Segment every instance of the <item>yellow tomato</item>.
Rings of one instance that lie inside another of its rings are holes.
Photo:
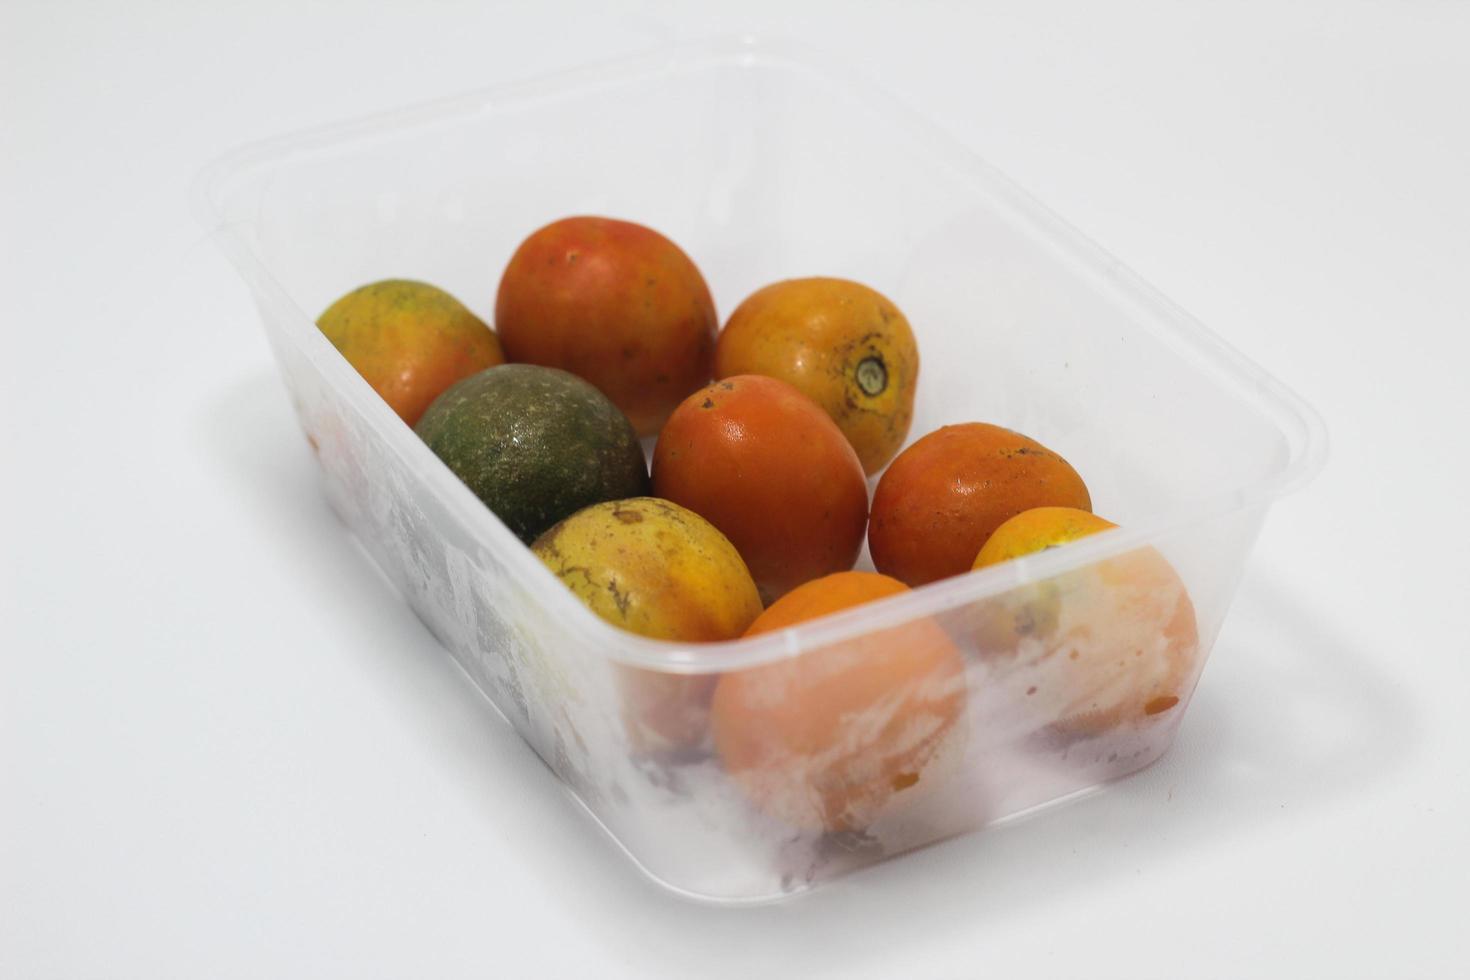
[[[607,622],[643,636],[686,642],[720,641],[739,637],[762,611],[756,587],[739,553],[715,527],[689,510],[662,499],[643,497],[599,504],[585,508],[545,532],[533,545],[533,551],[581,601]],[[708,705],[717,675],[684,675],[624,666],[618,673],[625,700],[624,713],[634,746],[645,751],[670,751],[700,744],[707,730]]]

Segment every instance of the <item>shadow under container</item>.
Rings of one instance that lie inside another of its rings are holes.
[[[1317,417],[1294,396],[942,133],[867,85],[783,45],[734,40],[687,46],[244,148],[211,165],[198,183],[199,208],[249,285],[335,511],[469,676],[620,846],[655,880],[686,896],[725,903],[773,900],[906,850],[997,822],[1131,773],[1160,757],[1174,737],[1269,504],[1319,468],[1325,443]],[[837,275],[873,285],[896,302],[914,326],[923,362],[911,440],[942,425],[980,419],[1024,432],[1063,454],[1087,480],[1096,510],[1122,528],[770,635],[710,646],[657,642],[619,631],[588,612],[373,393],[314,327],[314,317],[341,293],[378,278],[420,278],[450,290],[483,316],[490,313],[501,268],[528,232],[569,213],[634,219],[668,234],[698,262],[724,315],[758,286],[799,275]],[[861,662],[919,630],[938,630],[952,651],[943,710],[928,712],[929,736],[858,717],[841,747],[859,766],[894,737],[923,745],[856,821],[814,826],[770,800],[824,792],[778,770],[766,795],[728,773],[707,739],[678,753],[651,752],[626,717],[628,677],[690,677],[693,691],[776,663]],[[1078,660],[1106,669],[1179,645],[1149,608],[1184,603],[1194,625],[1167,695],[1112,719],[1075,700],[1128,698],[1126,670],[1077,695]],[[1115,594],[1118,567],[1158,559],[1179,588]]]

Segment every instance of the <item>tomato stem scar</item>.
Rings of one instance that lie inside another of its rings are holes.
[[[876,396],[884,391],[888,382],[886,367],[880,357],[870,356],[859,362],[855,373],[858,385],[864,393],[870,396]]]

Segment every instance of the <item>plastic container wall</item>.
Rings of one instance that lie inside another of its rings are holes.
[[[248,148],[215,164],[200,181],[202,208],[249,283],[334,508],[419,615],[501,712],[645,870],[678,892],[723,902],[773,899],[901,851],[1000,820],[1132,772],[1159,757],[1174,737],[1270,500],[1310,476],[1324,454],[1319,423],[1301,403],[971,156],[874,91],[776,46],[731,42],[686,48]],[[759,285],[799,275],[838,275],[874,285],[904,309],[920,342],[922,372],[911,440],[947,423],[980,420],[1012,427],[1062,453],[1087,480],[1096,510],[1122,529],[766,637],[712,646],[678,646],[621,633],[587,612],[371,391],[315,329],[313,320],[336,296],[376,278],[415,277],[447,288],[488,320],[502,267],[528,232],[566,214],[603,214],[643,222],[671,236],[701,265],[723,316]],[[842,749],[870,782],[842,816],[809,755],[734,779],[706,738],[675,753],[649,748],[632,705],[642,680],[680,676],[706,695],[717,674],[764,678],[763,697],[797,697],[792,663],[854,670],[888,650],[936,649],[908,704],[851,720]],[[1129,699],[1129,674],[1105,671],[1129,657],[1167,666],[1178,701],[1113,718],[1108,705]]]

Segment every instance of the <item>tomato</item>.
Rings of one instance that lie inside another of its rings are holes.
[[[729,640],[740,636],[762,611],[756,588],[738,552],[722,534],[701,517],[666,500],[643,497],[592,505],[555,525],[536,541],[532,550],[575,595],[605,621],[638,634],[659,639],[693,642]],[[664,752],[699,745],[706,734],[709,701],[717,678],[712,674],[676,674],[619,666],[618,681],[624,697],[624,716],[633,745],[641,751]]]
[[[1024,510],[1049,504],[1091,510],[1090,496],[1080,476],[1063,458],[1030,438],[1000,427],[979,422],[944,427],[921,438],[898,456],[885,472],[875,492],[868,541],[875,568],[914,587],[970,570],[981,545],[1002,522]]]
[[[429,284],[406,280],[386,280],[360,287],[337,300],[318,318],[319,329],[406,424],[414,426],[428,406],[451,385],[486,368],[505,363],[501,345],[494,332],[450,294]]]
[[[912,330],[903,314],[884,296],[862,284],[842,279],[817,277],[783,281],[762,288],[746,299],[732,314],[718,340],[715,356],[715,377],[757,373],[787,381],[816,402],[832,417],[854,448],[868,475],[876,473],[893,458],[909,432],[919,371],[919,355]]]
[[[657,441],[652,468],[653,493],[689,508],[716,525],[740,551],[766,601],[774,600],[805,581],[852,567],[860,550],[867,517],[866,483],[860,461],[836,425],[818,406],[784,381],[758,376],[739,376],[712,383],[686,399],[671,416]]]
[[[1199,655],[1196,615],[1185,586],[1171,565],[1155,548],[1147,547],[1117,555],[1010,591],[978,605],[974,619],[979,647],[991,658],[993,679],[1013,692],[1011,703],[1022,706],[1031,719],[1060,733],[1084,738],[1121,727],[1147,725],[1169,714],[1189,692]],[[974,566],[981,568],[1116,527],[1087,512],[1057,506],[1026,511],[1002,524],[981,549]]]
[[[716,689],[710,717],[717,751],[726,769],[759,808],[793,826],[838,831],[863,830],[898,798],[911,799],[933,782],[934,765],[946,749],[956,750],[957,721],[967,701],[963,659],[946,634],[933,620],[922,619],[721,677]],[[773,604],[750,626],[746,636],[769,632],[833,612],[908,591],[905,585],[884,575],[846,571],[806,583]]]
[[[974,635],[981,650],[991,653],[999,651],[1013,652],[1026,637],[1049,637],[1056,631],[1063,601],[1062,590],[1073,581],[1069,574],[1026,585],[989,599],[977,608],[972,618],[975,626]],[[988,538],[974,560],[973,568],[977,570],[1083,538],[1116,527],[1112,522],[1084,510],[1065,507],[1039,507],[1024,511],[1001,524]]]
[[[1068,507],[1046,506],[1026,510],[1005,521],[989,536],[976,556],[972,567],[978,569],[1057,546],[1117,527],[1114,523],[1085,510]]]
[[[496,325],[509,360],[565,369],[593,383],[627,415],[640,436],[654,435],[673,408],[689,393],[709,380],[718,322],[710,292],[697,267],[679,247],[658,232],[638,224],[601,217],[569,217],[532,233],[516,250],[501,279],[496,304]]]

